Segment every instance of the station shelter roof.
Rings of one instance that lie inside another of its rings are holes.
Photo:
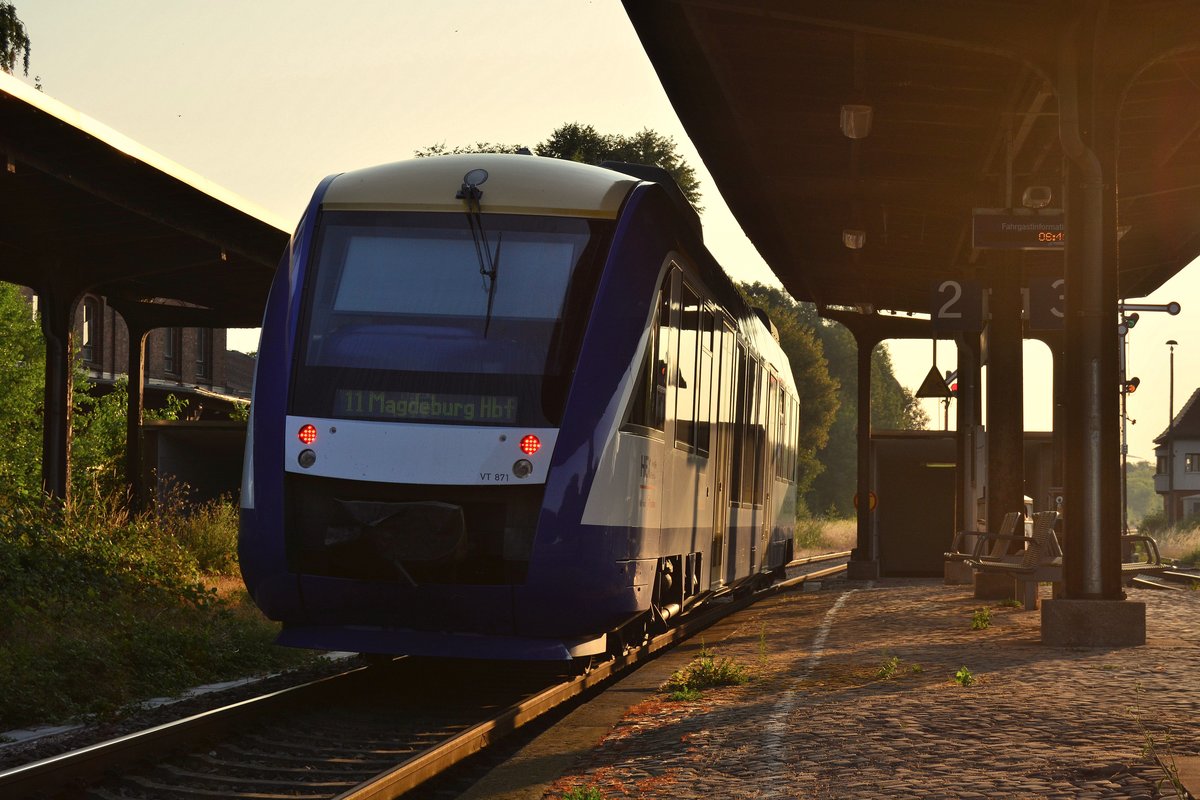
[[[0,279],[69,298],[86,291],[104,295],[124,315],[136,315],[149,326],[256,327],[260,322],[270,281],[289,234],[284,221],[12,77],[0,73],[0,214]]]
[[[825,304],[929,312],[934,281],[971,278],[981,259],[972,237],[972,209],[1020,208],[1027,186],[1051,186],[1051,206],[1061,207],[1065,157],[1059,134],[1063,37],[1075,20],[1088,27],[1102,56],[1090,65],[1091,90],[1118,107],[1117,119],[1086,115],[1081,126],[1115,125],[1120,297],[1141,297],[1151,292],[1200,254],[1200,41],[1200,4],[1187,0],[1083,0],[1051,4],[1027,0],[893,2],[889,0],[662,0],[625,0],[626,10],[685,128],[745,232],[794,298]],[[1020,265],[1027,275],[1062,275],[1062,252],[1026,251]],[[842,131],[842,106],[870,106],[871,126],[863,138],[851,138]],[[846,231],[864,232],[860,249],[846,247]]]

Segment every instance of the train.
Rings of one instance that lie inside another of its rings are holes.
[[[269,292],[260,335],[240,499],[239,558],[247,590],[267,617],[281,622],[280,645],[371,654],[542,661],[585,659],[626,651],[694,605],[780,574],[793,552],[800,406],[791,369],[767,314],[750,307],[706,247],[698,215],[664,169],[621,163],[592,165],[522,154],[464,154],[415,159],[332,175],[318,185],[284,253]]]

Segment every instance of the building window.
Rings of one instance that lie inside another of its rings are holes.
[[[1167,458],[1160,455],[1156,457],[1156,475],[1165,475],[1166,473]]]
[[[81,356],[84,362],[89,365],[97,365],[102,360],[100,327],[101,319],[99,302],[93,298],[86,298],[82,304],[82,321]]]
[[[182,328],[168,328],[164,330],[163,345],[163,367],[164,373],[181,378],[182,350]]]
[[[211,329],[198,329],[197,334],[196,365],[196,373],[197,379],[211,382],[213,375],[213,333]]]
[[[1200,453],[1187,453],[1185,456],[1185,467],[1184,471],[1188,473],[1195,473],[1200,472]]]

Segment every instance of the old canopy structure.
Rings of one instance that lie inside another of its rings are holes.
[[[129,442],[131,463],[137,464],[145,333],[158,326],[251,327],[258,326],[273,271],[288,238],[282,221],[8,75],[0,74],[0,154],[6,160],[0,178],[0,279],[28,286],[37,291],[47,345],[43,475],[45,489],[62,497],[67,491],[72,348],[69,337],[76,304],[85,290],[104,295],[121,314],[130,330],[130,379]]]
[[[1065,490],[1067,596],[1082,599],[1120,599],[1118,428],[1117,299],[1150,293],[1200,253],[1200,106],[1200,5],[1184,0],[1079,0],[1052,4],[1015,0],[984,3],[792,0],[667,0],[649,3],[626,0],[627,12],[684,125],[738,220],[789,291],[851,325],[861,346],[907,332],[874,312],[881,308],[928,313],[960,342],[960,368],[978,369],[980,329],[938,317],[943,301],[989,291],[988,363],[1019,377],[1020,337],[1042,320],[1057,361],[1056,391],[1056,439]],[[1020,435],[1019,378],[1015,395],[989,397],[989,407],[1019,409],[989,422],[989,498],[996,506],[1019,507],[1020,483],[1004,486]],[[990,215],[1031,222],[1038,250],[974,237],[998,230]],[[861,463],[870,421],[860,422],[860,493],[870,477]],[[858,559],[875,555],[861,523]],[[1030,291],[1030,319],[1022,322],[1020,289]],[[950,294],[935,294],[950,281]]]

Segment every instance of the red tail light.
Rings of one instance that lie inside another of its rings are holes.
[[[528,455],[532,455],[539,451],[541,446],[540,439],[532,433],[522,438],[519,445],[522,452]]]
[[[300,441],[306,445],[311,445],[317,440],[317,428],[311,424],[304,424],[299,430],[297,435]]]

